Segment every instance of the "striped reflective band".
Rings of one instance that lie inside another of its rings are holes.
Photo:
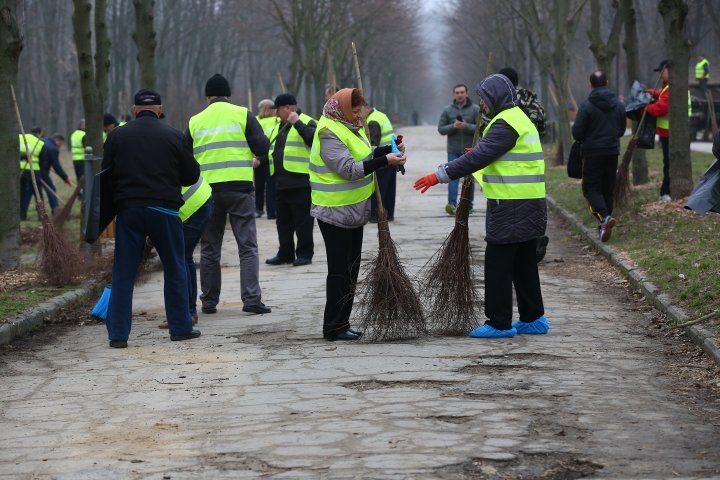
[[[291,147],[306,148],[310,148],[304,142],[296,141],[286,141],[286,147]]]
[[[307,163],[309,162],[309,158],[307,157],[293,156],[284,155],[283,157],[283,161],[297,162],[302,163]]]
[[[335,192],[352,190],[364,187],[372,183],[373,179],[372,174],[359,180],[346,183],[334,184],[325,184],[321,183],[311,182],[311,187],[313,190],[325,192]]]
[[[252,160],[236,160],[232,161],[216,162],[200,165],[200,170],[203,171],[213,170],[227,168],[248,167],[252,167],[253,163]]]
[[[512,153],[506,154],[497,159],[499,161],[535,161],[544,160],[543,152],[532,152],[530,153]]]
[[[325,165],[321,166],[311,163],[309,165],[309,169],[314,172],[318,174],[334,173],[333,172],[333,170],[326,166]]]
[[[199,189],[203,181],[203,178],[204,177],[200,176],[197,182],[190,187],[185,192],[182,196],[183,200],[186,201]]]
[[[193,154],[197,155],[208,150],[233,147],[240,148],[246,148],[249,146],[247,141],[219,141],[217,142],[213,142],[193,148]]]
[[[511,176],[489,175],[483,173],[483,181],[486,183],[515,184],[528,183],[535,183],[544,182],[544,175]]]

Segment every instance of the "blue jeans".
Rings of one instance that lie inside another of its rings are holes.
[[[116,229],[115,250],[112,277],[112,290],[106,324],[109,340],[127,340],[130,334],[132,318],[132,298],[136,274],[142,257],[146,237],[149,236],[155,247],[162,262],[164,273],[164,296],[166,317],[171,335],[179,335],[188,333],[193,329],[189,308],[187,280],[184,258],[184,243],[182,222],[178,216],[161,212],[145,207],[132,207],[119,211],[116,220]]]
[[[460,179],[451,180],[448,185],[448,203],[456,207],[457,205],[457,200],[459,191]],[[454,153],[448,152],[448,162],[451,162],[462,156],[462,153]],[[473,208],[474,202],[474,181],[473,183],[470,195],[470,208]]]
[[[197,290],[197,275],[196,266],[193,257],[193,253],[202,236],[209,221],[212,215],[214,202],[211,196],[205,204],[186,220],[183,224],[183,230],[185,249],[184,255],[188,281],[188,289],[190,314],[194,316],[197,312],[196,308]]]

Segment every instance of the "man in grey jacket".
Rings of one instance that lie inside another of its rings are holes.
[[[453,89],[454,102],[443,109],[438,126],[438,133],[447,136],[448,163],[462,156],[466,148],[472,147],[473,138],[480,111],[479,106],[472,103],[468,95],[467,87],[463,84],[457,84]],[[449,182],[448,189],[448,203],[445,211],[450,215],[455,215],[459,185],[459,178]],[[471,192],[470,205],[472,209],[474,198],[474,183]]]

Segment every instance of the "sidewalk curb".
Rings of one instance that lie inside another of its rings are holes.
[[[92,293],[97,287],[97,283],[91,282],[76,289],[50,299],[9,319],[8,323],[0,325],[0,346],[8,344],[17,337],[41,326],[45,320],[55,314],[61,309],[73,301],[85,295]]]
[[[601,242],[596,238],[596,232],[586,227],[576,215],[559,206],[553,198],[547,195],[547,201],[552,210],[573,227],[584,239],[588,243],[603,255],[616,267],[620,270],[634,288],[640,290],[653,306],[666,314],[672,321],[680,323],[691,320],[683,309],[671,304],[670,297],[647,279],[645,273],[637,267],[627,262],[618,251],[608,245]],[[707,329],[699,325],[692,325],[683,329],[690,339],[699,346],[720,366],[720,346],[714,341],[713,337]]]

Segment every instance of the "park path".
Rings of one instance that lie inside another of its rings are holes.
[[[79,327],[36,349],[2,356],[0,369],[0,479],[129,479],[346,478],[350,479],[483,478],[720,478],[720,429],[715,401],[684,402],[682,382],[667,373],[667,338],[652,333],[651,312],[629,299],[621,279],[552,220],[548,255],[540,268],[550,332],[547,336],[492,340],[440,337],[391,344],[329,343],[320,338],[326,265],[323,243],[317,228],[315,263],[306,267],[261,267],[262,298],[274,311],[261,317],[241,312],[237,252],[229,230],[223,258],[224,287],[217,315],[200,315],[200,339],[174,343],[156,326],[163,314],[161,272],[136,289],[134,326],[128,350],[109,349],[103,325]],[[444,160],[444,141],[432,127],[404,128],[410,161],[407,176],[398,176],[398,205],[391,231],[413,276],[449,233],[454,220],[444,213],[446,189],[440,185],[421,196],[411,189],[412,181]],[[470,224],[478,272],[482,272],[484,201],[479,200]],[[258,219],[261,260],[274,255],[277,244],[274,222]],[[376,226],[366,226],[365,257],[376,249]]]

